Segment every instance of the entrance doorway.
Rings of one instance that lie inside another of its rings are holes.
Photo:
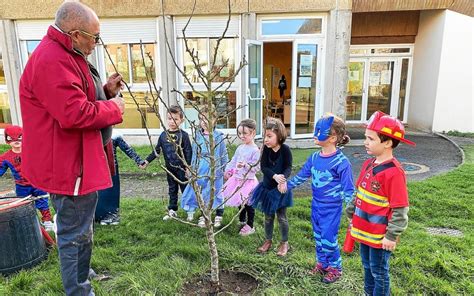
[[[247,40],[248,69],[246,78],[247,84],[247,113],[249,117],[255,119],[258,125],[257,134],[263,137],[261,125],[267,117],[280,118],[287,128],[288,135],[292,138],[303,138],[312,137],[316,118],[322,114],[321,101],[319,97],[321,92],[321,41],[313,39],[296,39],[294,40],[285,40],[265,41]]]
[[[292,69],[292,42],[265,42],[263,45],[263,65],[264,87],[266,91],[265,101],[263,102],[265,111],[263,115],[265,117],[273,117],[281,119],[287,128],[287,132],[290,133],[291,117],[291,109]]]

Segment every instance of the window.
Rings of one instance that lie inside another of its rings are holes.
[[[104,46],[110,54],[110,58],[120,74],[130,87],[133,94],[137,102],[136,104],[133,99],[126,89],[122,92],[125,100],[125,110],[122,123],[116,126],[118,128],[145,128],[145,126],[149,128],[160,128],[160,123],[152,107],[155,102],[157,110],[160,101],[153,102],[153,96],[151,95],[147,79],[147,75],[156,80],[156,74],[155,67],[156,63],[155,56],[155,43],[149,43],[143,44],[143,55],[146,59],[143,62],[140,44],[128,43],[118,44],[108,44]],[[114,68],[106,53],[104,53],[105,73],[107,78],[115,72]],[[148,56],[152,57],[154,66]],[[140,114],[141,111],[144,117]]]
[[[26,44],[27,51],[28,59],[39,44],[41,40],[28,40],[27,39]]]
[[[280,35],[284,35],[317,34],[322,34],[322,18],[300,18],[298,19],[272,19],[262,20],[261,25],[261,31],[263,36]]]
[[[221,40],[213,68],[213,72],[220,71],[213,80],[213,82],[223,82],[235,73],[235,39],[231,38],[225,38]],[[196,39],[188,39],[188,48],[192,51],[196,52],[202,69],[205,74],[209,69],[209,65],[214,60],[215,48],[216,48],[218,39],[212,38],[200,38]],[[183,39],[183,49],[184,71],[189,80],[194,83],[202,83],[199,78],[197,71],[190,55],[186,50],[186,45]],[[186,82],[184,78],[183,76],[183,82]]]
[[[216,126],[219,129],[232,128],[236,128],[236,112],[229,113],[236,108],[236,91],[230,91],[226,93],[224,92],[217,95],[214,101],[218,114],[223,115],[230,113],[230,114],[224,118],[219,119]],[[198,111],[192,106],[199,106],[203,104],[202,96],[198,93],[190,91],[185,92],[186,99],[184,109],[186,116],[187,121],[185,123],[185,128],[190,128],[191,126],[190,122],[194,122],[197,126],[199,121],[198,116]]]
[[[208,71],[211,63],[213,62],[215,53],[215,62],[213,66],[211,75],[215,75],[212,81],[213,87],[217,87],[220,83],[224,83],[228,86],[227,82],[232,83],[227,92],[224,92],[225,86],[221,88],[223,92],[219,94],[220,98],[216,98],[214,102],[218,111],[221,115],[232,112],[227,117],[218,121],[217,128],[222,129],[231,129],[236,127],[236,112],[231,111],[236,109],[237,103],[236,99],[238,86],[235,79],[228,79],[235,75],[236,67],[236,52],[237,38],[225,38],[221,40],[217,54],[215,50],[217,44],[218,38],[189,38],[187,42],[189,50],[195,52],[199,59],[199,63],[205,74]],[[180,87],[186,97],[184,108],[185,114],[188,121],[185,122],[185,128],[191,128],[189,121],[193,121],[197,122],[198,111],[194,108],[191,102],[198,104],[202,103],[202,96],[192,91],[185,78],[181,76],[179,81]],[[185,75],[193,84],[197,92],[206,90],[204,85],[200,79],[192,59],[186,49],[186,45],[183,38],[179,39],[181,51],[182,65]]]
[[[0,128],[3,128],[7,123],[11,123],[11,116],[8,96],[6,82],[5,73],[3,65],[2,49],[0,47]]]

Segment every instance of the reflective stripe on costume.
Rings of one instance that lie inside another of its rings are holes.
[[[356,215],[365,220],[371,223],[380,224],[388,224],[388,220],[386,216],[384,216],[373,214],[368,213],[359,208],[356,208],[355,211],[355,215]]]
[[[379,247],[382,243],[382,239],[384,238],[385,234],[377,234],[366,232],[352,226],[351,231],[351,236],[360,241],[369,245]]]
[[[387,197],[386,197],[372,193],[364,189],[360,186],[358,186],[357,193],[357,197],[364,201],[373,205],[379,206],[382,207],[389,207],[389,203]]]

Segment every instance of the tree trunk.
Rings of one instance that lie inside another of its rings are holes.
[[[217,247],[214,235],[213,227],[211,226],[206,229],[206,234],[210,253],[211,265],[211,283],[213,287],[218,289],[220,285],[219,272],[219,259]]]

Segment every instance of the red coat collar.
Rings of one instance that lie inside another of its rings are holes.
[[[73,47],[73,43],[71,37],[65,33],[62,32],[52,26],[51,25],[48,29],[47,34],[48,37],[62,45],[65,49],[71,52],[75,52]]]

